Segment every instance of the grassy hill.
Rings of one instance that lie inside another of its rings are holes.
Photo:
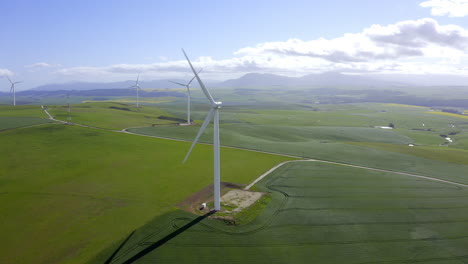
[[[32,128],[2,132],[0,136],[0,156],[0,217],[1,221],[0,232],[2,236],[0,263],[84,263],[134,229],[139,227],[155,217],[174,210],[175,204],[212,183],[212,147],[204,145],[197,146],[186,164],[181,163],[190,143],[163,140],[81,127],[62,125],[47,125]],[[283,157],[239,150],[222,148],[222,181],[247,184],[276,164],[286,159]]]
[[[0,130],[7,129],[30,126],[39,124],[50,123],[51,121],[47,119],[48,117],[42,110],[40,106],[28,105],[19,105],[15,106],[9,105],[0,105]]]
[[[335,161],[377,168],[420,174],[468,183],[466,173],[468,166],[464,161],[468,160],[467,144],[468,124],[464,116],[434,114],[429,108],[392,104],[353,104],[349,105],[318,105],[310,106],[309,110],[300,110],[304,106],[297,106],[279,110],[269,109],[265,106],[256,108],[226,107],[221,113],[221,144],[225,145],[326,160]],[[191,140],[200,126],[181,127],[169,126],[128,129],[129,131],[142,134]],[[206,133],[200,138],[202,142],[211,142],[212,129],[208,128]],[[385,126],[392,122],[396,128],[391,130],[377,128],[374,126]],[[443,134],[450,136],[454,142],[448,144]],[[196,119],[204,117],[200,114]],[[416,145],[411,148],[409,144]],[[176,110],[171,112],[177,114]]]
[[[174,116],[158,108],[149,106],[142,106],[138,108],[131,104],[116,102],[89,102],[70,106],[70,110],[71,122],[90,126],[108,129],[120,130],[124,128],[139,126],[147,126],[156,125],[175,124],[177,121],[165,119],[159,119],[162,117],[174,117]],[[55,118],[63,121],[67,121],[68,115],[68,106],[64,105],[48,106],[49,112]]]
[[[337,263],[462,263],[467,261],[466,249],[468,245],[468,203],[465,198],[468,194],[467,188],[405,176],[314,162],[296,162],[285,165],[258,183],[258,190],[272,193],[272,200],[258,218],[246,225],[233,227],[208,218],[201,219],[182,211],[175,211],[154,219],[145,226],[135,231],[130,237],[104,252],[91,263],[102,263],[114,253],[111,263],[117,264],[132,260],[136,263],[221,263]]]

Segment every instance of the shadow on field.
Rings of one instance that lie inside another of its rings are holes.
[[[135,255],[122,263],[127,264],[132,263],[143,257],[152,251],[163,245],[180,234],[184,232],[204,219],[215,213],[217,211],[211,211],[206,214],[198,217],[170,234],[155,242]],[[132,235],[132,233],[112,255],[105,263],[111,263],[113,258]]]
[[[105,264],[110,264],[113,259],[117,254],[120,250],[127,242],[132,236],[135,232],[135,230],[131,232],[131,233],[122,243],[113,253],[104,263]]]

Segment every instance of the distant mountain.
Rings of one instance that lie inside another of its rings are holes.
[[[97,89],[93,90],[29,90],[17,92],[17,96],[42,97],[64,97],[68,94],[71,96],[128,96],[135,96],[135,91],[131,89]],[[185,97],[185,93],[180,92],[171,90],[167,89],[169,90],[149,91],[142,90],[139,94],[140,97]]]
[[[127,81],[106,83],[90,82],[74,82],[58,84],[51,84],[43,85],[36,87],[30,90],[41,91],[49,91],[66,90],[70,91],[73,90],[77,91],[88,90],[115,89],[130,89],[129,87],[135,85],[135,81],[129,80]],[[166,89],[181,88],[182,86],[169,82],[170,81],[165,79],[163,80],[141,81],[140,80],[139,84],[142,89]],[[171,79],[173,81],[181,83],[186,83],[188,80]],[[193,82],[191,87],[198,87],[198,83]],[[206,81],[206,83],[210,83],[210,81]]]
[[[373,75],[380,80],[398,80],[405,83],[409,85],[430,86],[468,86],[468,76],[464,76],[444,74],[377,74]]]
[[[404,85],[401,83],[385,80],[380,80],[365,76],[357,75],[347,75],[335,72],[326,72],[328,73],[315,74],[311,74],[300,77],[290,77],[271,74],[265,74],[249,73],[237,79],[228,80],[220,83],[219,86],[228,87],[255,87],[280,86],[284,87],[305,86],[325,86],[329,87],[336,86],[358,86],[363,87]]]
[[[264,86],[262,87],[269,86],[288,86],[295,83],[297,78],[283,76],[272,74],[267,74],[249,73],[237,79],[231,79],[220,83],[219,86],[226,87],[255,87]]]
[[[310,74],[300,77],[290,77],[272,74],[248,73],[236,79],[232,79],[221,82],[212,81],[203,79],[206,86],[215,87],[250,88],[261,87],[313,87],[317,88],[326,87],[360,87],[367,88],[415,86],[468,86],[468,77],[445,75],[426,75],[382,74],[352,75],[335,72],[328,72],[319,74]],[[69,91],[73,90],[77,91],[111,89],[128,89],[135,84],[135,80],[126,80],[128,81],[106,83],[88,82],[74,82],[58,84],[52,84],[42,85],[30,90],[39,91],[50,91],[65,90]],[[167,79],[139,82],[142,89],[165,89],[182,88],[179,85],[172,83]],[[170,79],[180,83],[186,83],[188,79]],[[195,80],[192,84],[192,88],[199,88],[198,84]]]

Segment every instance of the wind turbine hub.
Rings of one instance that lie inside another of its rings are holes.
[[[218,109],[222,107],[222,102],[215,102],[214,101],[213,108]]]

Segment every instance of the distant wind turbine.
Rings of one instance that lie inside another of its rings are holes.
[[[187,94],[188,92],[187,99],[187,124],[191,125],[190,107],[191,109],[191,95],[189,87],[192,82],[196,77],[195,75],[187,84],[183,84],[178,82],[173,81],[169,81],[169,82],[183,86],[187,88]],[[197,72],[199,73],[203,70],[201,69]]]
[[[139,85],[139,80],[140,72],[137,77],[137,79],[135,85],[134,85],[128,88],[135,88],[136,90],[137,104],[137,108],[139,108],[139,90],[141,89]]]
[[[69,99],[70,95],[71,94],[67,93],[67,100],[68,108],[67,123],[70,124],[71,122],[71,116],[70,101]]]
[[[13,104],[15,107],[16,103],[15,90],[15,85],[22,82],[22,81],[13,82],[7,75],[7,77],[8,79],[11,84],[10,92],[13,93]]]
[[[201,80],[191,63],[184,50],[182,48],[182,51],[190,66],[201,88],[206,96],[210,102],[211,108],[206,117],[204,121],[183,162],[185,163],[194,147],[201,135],[204,131],[213,117],[214,115],[214,128],[213,141],[214,163],[214,210],[219,212],[220,208],[220,152],[219,129],[219,110],[222,106],[222,102],[216,102],[211,95]]]

